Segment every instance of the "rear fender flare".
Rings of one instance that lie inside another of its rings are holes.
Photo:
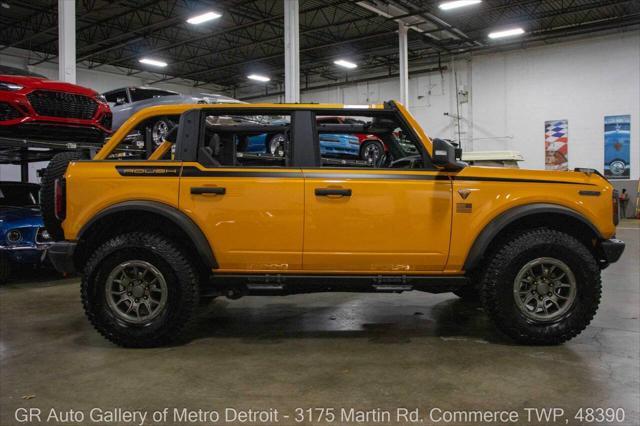
[[[173,207],[163,203],[151,201],[128,201],[113,205],[101,211],[82,227],[78,234],[78,239],[82,239],[85,234],[94,224],[110,215],[127,211],[142,211],[157,214],[167,219],[181,229],[189,238],[193,243],[199,258],[207,268],[213,269],[217,269],[218,265],[212,249],[205,235],[193,220],[177,209]]]

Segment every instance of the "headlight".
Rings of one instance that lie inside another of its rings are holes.
[[[98,94],[97,96],[96,94],[96,99],[104,103],[107,103],[106,97],[100,94]]]
[[[10,243],[16,243],[21,241],[22,239],[22,235],[20,231],[16,229],[12,230],[10,230],[7,234],[7,241]]]
[[[15,91],[20,90],[24,87],[18,84],[7,82],[1,82],[0,80],[0,90],[7,91]]]

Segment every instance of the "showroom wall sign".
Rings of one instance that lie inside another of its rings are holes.
[[[604,116],[604,170],[606,178],[617,179],[630,179],[630,115],[617,115],[615,116]]]
[[[551,121],[545,121],[545,170],[568,170],[568,120],[553,120]]]

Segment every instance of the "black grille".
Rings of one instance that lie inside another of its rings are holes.
[[[40,115],[58,117],[85,119],[90,119],[95,115],[98,105],[96,101],[86,96],[61,92],[38,90],[27,95],[28,98],[35,111]]]
[[[102,144],[106,134],[94,127],[69,126],[32,123],[23,123],[18,125],[8,126],[0,126],[0,136],[29,139],[42,140],[48,140]]]
[[[21,113],[10,105],[6,103],[0,102],[0,121],[5,121],[15,119],[21,117],[22,115]]]

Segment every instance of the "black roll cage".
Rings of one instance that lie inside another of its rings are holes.
[[[364,108],[334,109],[261,108],[252,107],[227,109],[223,108],[195,108],[181,114],[175,153],[175,159],[179,161],[198,162],[200,148],[204,147],[205,129],[205,119],[207,115],[287,115],[291,117],[291,122],[288,126],[290,133],[290,159],[286,165],[260,166],[256,167],[318,168],[331,169],[330,165],[323,165],[320,156],[320,147],[319,134],[336,132],[355,133],[365,133],[388,132],[388,128],[378,128],[362,124],[317,124],[316,115],[383,117],[393,118],[411,139],[417,141],[416,147],[422,159],[423,166],[420,170],[439,170],[434,165],[420,138],[398,110],[393,103],[387,103],[384,109],[368,109]],[[242,126],[242,130],[254,133],[273,128],[274,125],[256,125]],[[229,132],[238,131],[239,126],[218,125],[215,129],[221,132]],[[350,169],[372,169],[366,167],[350,167]],[[224,166],[228,167],[247,167],[245,166]]]

